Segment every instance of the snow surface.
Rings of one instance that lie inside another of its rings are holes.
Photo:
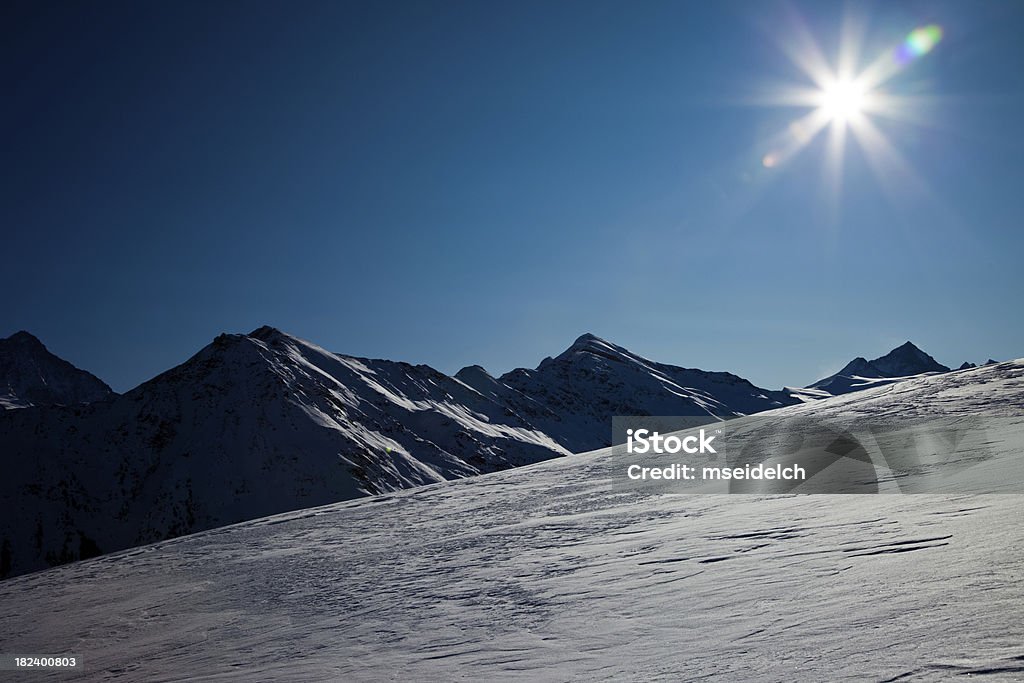
[[[733,416],[769,409],[793,400],[783,393],[765,391],[734,375],[679,368],[649,361],[591,335],[584,335],[564,353],[533,370],[518,370],[496,379],[477,366],[450,377],[428,366],[339,355],[266,326],[246,335],[221,335],[187,361],[121,396],[84,406],[42,406],[0,413],[0,457],[6,470],[0,488],[0,538],[0,578],[147,543],[277,513],[515,467],[611,444],[611,416],[638,414]]]
[[[10,680],[283,681],[346,680],[944,680],[970,675],[997,681],[1024,678],[1024,500],[1018,495],[672,495],[621,485],[627,455],[609,449],[486,475],[264,518],[0,582],[0,652],[80,653],[86,668],[80,672],[10,674]],[[1019,470],[1024,430],[1024,360],[908,381],[734,421],[799,415],[874,416],[890,419],[981,416],[998,418],[999,429],[987,435],[993,460]]]

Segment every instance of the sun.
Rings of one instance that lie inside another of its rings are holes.
[[[888,83],[894,76],[910,68],[938,45],[945,33],[940,25],[932,24],[913,29],[901,43],[882,51],[865,65],[861,60],[866,22],[854,17],[842,26],[836,59],[830,62],[801,19],[797,17],[788,24],[792,31],[773,35],[783,53],[810,83],[784,85],[757,103],[770,106],[795,107],[805,111],[763,142],[761,161],[763,167],[777,172],[821,135],[826,137],[822,178],[829,202],[835,207],[839,206],[846,147],[852,139],[887,191],[893,193],[898,189],[928,192],[927,185],[886,135],[879,119],[924,125],[929,124],[919,105],[927,105],[929,99],[918,92],[901,94],[898,83]]]
[[[841,80],[837,79],[827,84],[820,92],[819,105],[824,115],[831,121],[845,122],[862,114],[867,104],[867,92],[863,85],[854,80]]]

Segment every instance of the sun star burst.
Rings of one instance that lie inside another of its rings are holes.
[[[908,112],[914,98],[882,91],[881,86],[935,48],[943,36],[942,28],[934,24],[915,29],[898,45],[884,52],[863,68],[858,68],[856,56],[861,52],[861,35],[845,26],[840,41],[837,68],[828,64],[817,42],[800,24],[797,35],[781,47],[795,66],[813,83],[814,87],[790,88],[773,100],[778,105],[804,107],[807,111],[770,139],[761,164],[768,169],[780,169],[824,131],[828,131],[824,180],[830,185],[834,198],[839,196],[847,138],[853,138],[875,173],[882,176],[896,172],[903,178],[916,179],[912,168],[873,120],[877,117],[908,120],[914,119]],[[917,179],[916,186],[920,187],[924,184]]]

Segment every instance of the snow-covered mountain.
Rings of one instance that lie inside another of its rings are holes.
[[[855,358],[837,373],[816,382],[804,388],[788,388],[787,392],[803,400],[811,400],[844,394],[855,391],[931,374],[949,372],[950,368],[940,363],[909,341],[882,356],[870,361],[862,357]]]
[[[269,514],[508,468],[567,454],[565,449],[495,401],[428,367],[336,355],[266,326],[248,335],[222,335],[183,364],[112,400],[75,407],[38,407],[5,412],[0,420],[5,476],[0,483],[0,501],[9,513],[0,518],[0,543],[10,549],[0,569],[12,574]]]
[[[611,445],[611,416],[656,415],[730,417],[751,414],[796,403],[787,392],[761,389],[742,378],[726,372],[708,372],[653,362],[591,334],[583,334],[560,356],[545,359],[535,370],[516,369],[495,379],[478,366],[463,369],[455,376],[484,394],[508,405],[520,414],[528,416],[531,423],[572,452],[583,452]]]
[[[453,379],[427,366],[338,355],[267,326],[246,335],[221,335],[187,362],[120,396],[87,405],[34,407],[0,414],[0,441],[6,476],[0,482],[0,501],[11,513],[0,519],[0,544],[9,549],[0,562],[0,575],[12,575],[94,555],[280,512],[510,468],[611,444],[611,418],[616,415],[686,415],[731,416],[756,412],[793,401],[783,394],[759,389],[739,377],[654,363],[587,334],[556,358],[546,360],[535,370],[516,370],[495,380],[481,368],[466,368]]]
[[[36,337],[25,331],[20,331],[5,339],[0,339],[0,409],[24,407],[34,405],[71,405],[102,400],[113,395],[112,389],[98,378],[51,353]]]
[[[0,652],[80,653],[86,662],[80,673],[34,671],[12,681],[215,679],[219,681],[402,680],[944,680],[955,678],[1018,680],[1024,671],[1024,554],[1024,509],[1019,495],[967,495],[955,492],[955,482],[980,468],[1004,473],[1008,492],[1021,490],[1024,438],[1024,360],[910,380],[729,422],[728,431],[767,417],[900,420],[992,418],[985,431],[986,461],[971,453],[946,469],[941,461],[921,474],[952,484],[943,495],[684,495],[622,484],[630,457],[617,449],[267,518],[0,582]]]

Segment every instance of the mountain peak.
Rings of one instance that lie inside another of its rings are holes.
[[[863,357],[856,357],[844,366],[837,374],[845,376],[862,375],[873,373],[874,369],[869,361]]]
[[[24,330],[20,330],[3,341],[22,344],[30,344],[45,348],[41,341],[34,335]]]
[[[22,330],[5,339],[0,339],[0,402],[0,408],[58,404],[69,405],[102,400],[113,393],[109,386],[91,374],[78,368],[49,351],[39,339],[27,331]]]
[[[592,342],[596,342],[607,343],[601,338],[591,333],[587,332],[582,334],[575,340],[574,344],[584,344]]]
[[[263,325],[248,334],[246,336],[266,341],[284,336],[283,332],[276,328],[268,325]]]
[[[567,351],[575,349],[592,349],[599,348],[605,351],[614,351],[622,353],[629,353],[626,349],[591,333],[584,333],[576,339]]]
[[[485,375],[490,376],[486,369],[482,366],[478,364],[472,364],[464,367],[457,372],[455,376],[458,377],[461,375]]]
[[[920,374],[927,372],[949,372],[950,368],[939,363],[931,356],[909,341],[908,341],[886,354],[869,362],[884,376],[891,377],[906,376]]]
[[[862,357],[855,358],[835,374],[811,384],[809,388],[822,390],[834,395],[842,394],[908,377],[925,374],[949,372],[950,368],[939,363],[931,356],[919,348],[912,341],[907,341],[884,355],[869,361]]]
[[[553,360],[571,360],[585,356],[600,356],[608,358],[625,359],[634,358],[633,354],[626,349],[603,339],[591,333],[583,333],[570,346]],[[543,366],[548,363],[549,358],[540,364]]]

